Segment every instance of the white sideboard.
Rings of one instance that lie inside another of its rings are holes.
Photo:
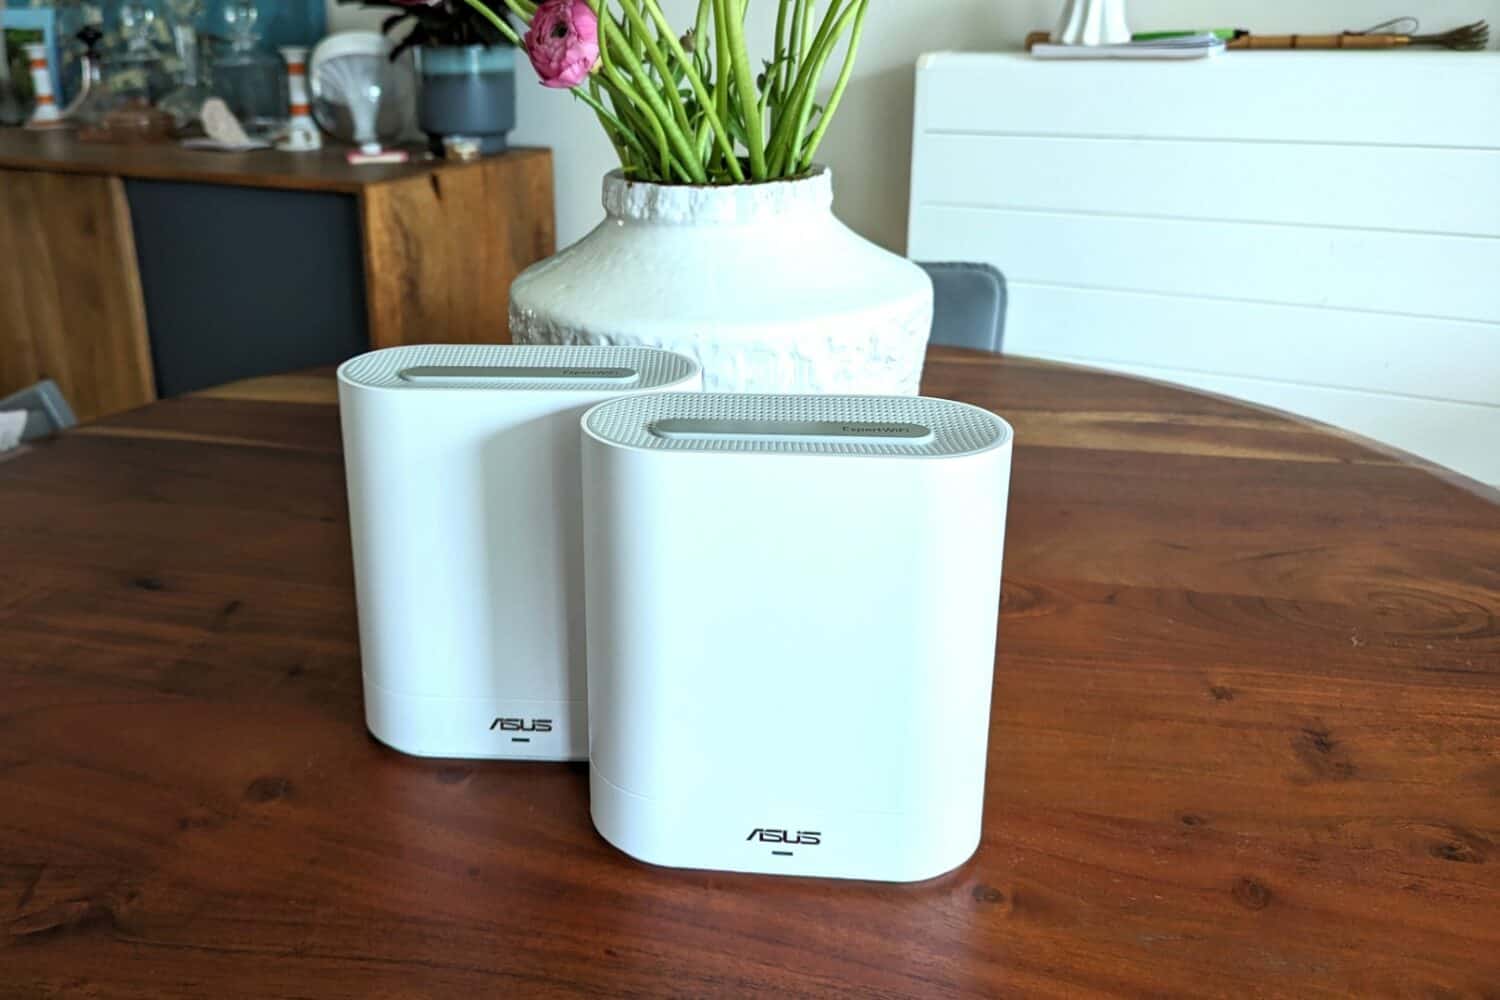
[[[1045,62],[1020,54],[930,54],[918,63],[908,253],[917,260],[985,261],[1000,267],[1011,287],[1006,352],[1081,363],[1185,384],[1306,415],[1418,454],[1488,483],[1500,485],[1500,53],[1411,52],[1243,52],[1195,62]]]

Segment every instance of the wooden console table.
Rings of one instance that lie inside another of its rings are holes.
[[[173,146],[116,146],[79,143],[71,134],[0,129],[0,396],[47,376],[56,379],[81,419],[91,419],[225,380],[331,361],[366,348],[425,342],[489,342],[507,339],[508,290],[516,273],[555,250],[551,155],[547,150],[524,149],[470,163],[416,160],[404,165],[350,167],[339,147],[313,154],[197,152]]]

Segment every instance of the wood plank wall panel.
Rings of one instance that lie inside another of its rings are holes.
[[[1500,481],[1500,199],[1500,53],[1358,53],[1233,53],[1199,63],[1044,63],[1019,54],[942,54],[923,57],[918,69],[909,252],[917,260],[985,260],[1006,273],[1012,294],[1005,350],[1159,377],[1303,413],[1434,459],[1485,482]]]
[[[370,343],[375,348],[414,343],[508,343],[508,313],[510,282],[529,264],[555,252],[551,158],[542,150],[477,162],[471,168],[394,181],[365,189],[361,196]]]
[[[128,206],[120,178],[0,170],[0,396],[49,377],[56,381],[81,421],[139,406],[156,399],[144,309]]]

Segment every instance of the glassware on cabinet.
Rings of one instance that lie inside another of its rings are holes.
[[[283,132],[287,124],[288,108],[285,67],[280,57],[260,46],[257,25],[259,14],[254,3],[247,0],[236,0],[225,9],[225,19],[230,35],[229,49],[213,63],[213,87],[252,138],[269,139]]]
[[[78,97],[66,112],[67,118],[79,126],[79,139],[88,142],[121,143],[158,142],[170,138],[173,123],[170,115],[153,106],[152,97],[162,89],[165,79],[160,59],[150,41],[150,33],[155,22],[154,12],[140,5],[125,5],[120,18],[128,40],[125,51],[109,61],[107,74],[102,71],[98,47],[102,33],[90,24],[76,34],[86,48],[81,89]]]
[[[214,94],[204,78],[199,37],[195,23],[205,10],[204,0],[167,0],[175,51],[180,65],[178,85],[161,99],[159,106],[171,114],[178,128],[185,128],[198,121],[204,102]]]
[[[103,77],[112,95],[120,99],[154,104],[171,86],[171,80],[164,67],[153,38],[157,20],[156,10],[148,2],[128,2],[121,5],[119,12],[121,31],[125,45],[124,50],[106,59],[103,66]]]
[[[97,26],[89,24],[77,32],[75,38],[85,46],[82,58],[80,88],[74,100],[63,112],[64,118],[82,126],[97,124],[109,110],[110,93],[103,83],[101,58],[98,47],[104,35]]]

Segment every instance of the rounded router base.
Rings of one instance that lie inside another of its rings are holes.
[[[824,809],[803,810],[780,816],[778,810],[698,804],[684,808],[628,792],[602,775],[597,767],[590,766],[591,815],[596,829],[608,843],[637,860],[664,867],[892,882],[919,882],[940,876],[964,864],[978,847],[980,828],[977,814],[971,822],[957,822],[955,816],[925,816]]]
[[[377,740],[405,754],[428,757],[480,759],[521,759],[559,761],[586,760],[588,755],[585,701],[551,701],[457,698],[396,694],[367,681],[365,685],[366,725]]]

